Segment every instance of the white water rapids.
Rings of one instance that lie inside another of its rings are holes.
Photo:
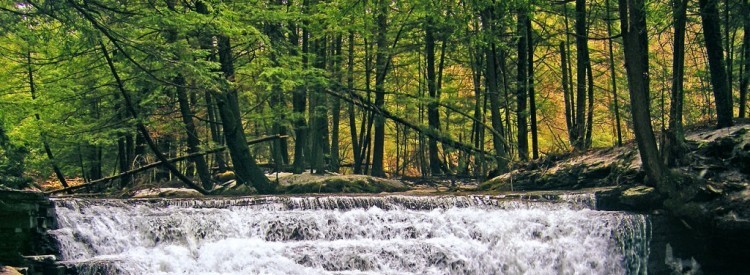
[[[59,228],[50,232],[60,244],[60,253],[65,264],[77,269],[80,274],[314,274],[644,274],[648,253],[649,229],[647,216],[591,210],[592,198],[588,195],[572,195],[555,202],[535,202],[528,200],[510,200],[487,196],[433,197],[388,196],[380,197],[268,197],[233,199],[159,199],[145,200],[55,199]]]

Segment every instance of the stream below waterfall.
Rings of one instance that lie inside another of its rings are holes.
[[[648,216],[630,213],[592,210],[594,195],[562,195],[552,200],[510,199],[492,196],[347,196],[180,199],[144,199],[138,200],[61,198],[53,199],[59,228],[49,232],[59,244],[61,263],[81,274],[645,274],[649,253],[650,225]]]

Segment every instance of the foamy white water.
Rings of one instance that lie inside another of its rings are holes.
[[[648,254],[649,231],[647,218],[643,215],[589,210],[590,201],[581,196],[562,197],[560,202],[534,202],[527,200],[502,200],[488,196],[432,197],[387,196],[383,197],[313,197],[297,198],[275,197],[222,200],[122,200],[66,199],[54,200],[60,228],[51,232],[60,243],[62,258],[81,273],[166,274],[631,274],[644,273]]]

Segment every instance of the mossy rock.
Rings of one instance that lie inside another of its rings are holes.
[[[234,179],[224,184],[221,184],[211,191],[211,195],[226,196],[241,196],[252,195],[257,194],[257,190],[253,187],[246,184],[238,184]]]
[[[280,180],[279,187],[281,193],[301,194],[302,193],[370,193],[393,192],[399,192],[409,190],[409,187],[399,181],[362,175],[322,175],[300,174],[286,177]]]
[[[197,191],[193,189],[183,188],[150,188],[136,191],[132,198],[190,198],[203,197],[203,195]]]

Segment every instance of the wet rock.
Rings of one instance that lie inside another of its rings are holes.
[[[188,198],[203,197],[203,195],[199,192],[197,190],[184,188],[150,188],[136,191],[132,198]]]
[[[325,175],[303,174],[296,174],[279,179],[279,189],[284,193],[367,193],[398,192],[405,191],[410,188],[400,181],[363,175]]]
[[[0,266],[0,275],[23,275],[19,271],[12,267],[8,266]]]
[[[210,192],[212,195],[229,196],[243,196],[257,194],[257,190],[254,188],[246,184],[239,184],[234,180],[229,181],[223,184],[219,185]]]

